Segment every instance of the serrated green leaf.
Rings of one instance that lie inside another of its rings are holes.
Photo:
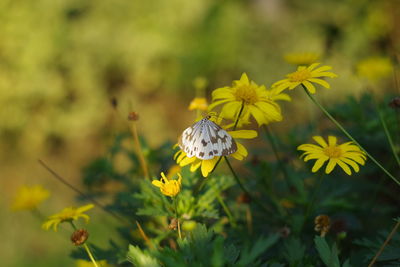
[[[139,247],[131,245],[129,245],[129,249],[127,255],[127,260],[132,263],[135,267],[160,267],[158,260],[149,255],[150,254],[146,251],[142,251]]]

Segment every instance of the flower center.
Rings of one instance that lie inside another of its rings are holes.
[[[342,153],[340,152],[342,152],[340,148],[341,147],[335,146],[329,146],[325,148],[324,149],[324,153],[330,158],[338,158],[340,157]]]
[[[306,69],[302,69],[304,70],[299,70],[293,73],[289,74],[287,76],[291,83],[292,82],[302,82],[310,78],[311,78],[311,72]]]
[[[234,93],[235,96],[238,101],[244,101],[244,103],[248,105],[252,105],[258,102],[258,96],[256,90],[256,88],[252,85],[245,85],[243,86],[237,87],[235,92]]]

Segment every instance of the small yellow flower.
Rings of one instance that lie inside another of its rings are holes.
[[[173,197],[177,195],[180,191],[181,189],[181,185],[182,177],[179,172],[177,174],[179,178],[177,179],[179,180],[169,180],[165,175],[162,171],[160,180],[153,180],[152,183],[155,186],[159,187],[162,194],[166,196]]]
[[[329,83],[319,77],[328,77],[332,78],[337,77],[337,75],[328,71],[332,68],[329,66],[324,66],[316,68],[320,63],[315,63],[307,67],[305,66],[298,66],[297,71],[286,75],[287,78],[274,83],[272,87],[276,87],[279,91],[285,90],[287,87],[290,91],[300,85],[304,85],[310,93],[314,94],[317,91],[313,83],[319,84],[326,88],[330,88]]]
[[[83,213],[93,208],[95,206],[92,204],[87,204],[89,205],[82,206],[78,208],[71,207],[65,208],[60,212],[56,214],[49,216],[47,220],[42,224],[42,228],[46,230],[49,230],[53,225],[53,230],[57,232],[57,228],[60,223],[65,222],[76,220],[78,220],[81,216],[88,224],[90,217],[87,215]]]
[[[356,69],[357,67],[357,74],[361,77],[363,77],[372,82],[376,82],[383,78],[387,77],[393,73],[393,66],[389,58],[379,57],[372,57],[364,60],[358,63]]]
[[[307,161],[311,159],[317,159],[312,169],[312,172],[317,172],[327,160],[328,162],[325,172],[328,174],[333,170],[336,165],[338,165],[344,170],[346,174],[351,175],[352,172],[348,165],[352,167],[355,172],[359,172],[359,168],[358,164],[363,165],[365,164],[366,158],[365,152],[364,152],[356,145],[352,141],[339,145],[337,143],[337,138],[333,136],[328,136],[328,145],[326,142],[321,136],[314,136],[313,138],[320,146],[312,144],[305,144],[301,145],[296,149],[300,150],[305,151],[300,157],[304,157],[304,161]]]
[[[41,185],[31,186],[33,187],[24,186],[20,187],[16,195],[13,203],[11,208],[13,211],[24,210],[32,210],[36,208],[41,203],[45,200],[50,196],[50,192],[42,187]]]
[[[190,164],[191,165],[190,170],[192,172],[196,171],[200,166],[203,177],[207,177],[214,168],[218,161],[219,161],[220,157],[215,157],[211,159],[207,160],[202,160],[195,157],[187,158],[185,151],[180,150],[174,154],[174,158],[179,165],[183,167]],[[229,155],[238,160],[242,160],[249,154],[245,147],[235,139],[250,139],[257,137],[257,132],[253,130],[238,130],[236,131],[227,131],[235,140],[237,145],[237,151],[234,153]]]
[[[319,232],[321,237],[323,237],[328,233],[331,226],[331,221],[329,216],[325,215],[318,215],[314,220],[315,225],[314,230],[317,232]]]
[[[227,87],[219,88],[213,91],[212,96],[213,103],[209,106],[209,110],[211,110],[218,106],[223,104],[220,114],[221,118],[234,120],[237,118],[243,103],[244,107],[241,116],[241,120],[248,121],[250,117],[253,117],[257,122],[259,126],[274,121],[281,121],[282,119],[281,111],[279,105],[271,98],[271,94],[275,94],[276,98],[282,91],[277,90],[272,93],[266,90],[265,86],[259,86],[254,82],[249,80],[247,75],[243,73],[240,79],[233,81],[232,87]]]
[[[206,111],[208,108],[208,104],[206,98],[200,97],[202,98],[196,97],[191,102],[188,108],[188,110],[195,110]]]
[[[303,53],[289,53],[284,55],[284,57],[285,61],[291,64],[296,65],[309,65],[316,62],[319,59],[320,55],[316,53],[305,52]]]

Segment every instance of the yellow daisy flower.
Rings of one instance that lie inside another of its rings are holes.
[[[301,145],[296,149],[300,150],[305,151],[300,157],[304,157],[304,162],[313,159],[317,159],[312,169],[312,172],[317,172],[327,160],[328,162],[327,166],[325,170],[326,174],[331,173],[335,166],[338,165],[344,170],[346,174],[351,175],[352,172],[348,165],[352,167],[355,172],[359,172],[359,168],[358,164],[364,165],[366,160],[366,154],[356,145],[352,141],[339,145],[337,143],[337,138],[333,136],[328,136],[328,143],[320,136],[314,136],[313,139],[320,145],[309,144],[305,144]]]
[[[192,172],[196,171],[197,169],[201,167],[202,176],[207,177],[214,168],[218,161],[219,161],[220,157],[215,157],[211,159],[207,160],[202,160],[195,157],[187,158],[185,151],[180,150],[174,154],[174,158],[179,165],[182,166],[191,165],[190,170]],[[249,154],[245,147],[235,139],[250,139],[257,137],[257,132],[253,130],[238,130],[236,131],[227,131],[235,140],[237,145],[237,150],[234,154],[229,155],[238,160],[242,160]]]
[[[24,186],[20,187],[16,195],[13,203],[11,207],[12,211],[25,210],[31,210],[36,209],[38,205],[48,198],[50,196],[50,192],[42,187],[41,185],[31,186],[33,187]]]
[[[320,57],[319,54],[315,53],[306,52],[302,53],[289,53],[284,55],[284,60],[289,63],[295,65],[309,65],[316,62],[319,58]]]
[[[315,63],[307,67],[305,66],[299,66],[296,72],[291,73],[286,76],[287,78],[274,83],[272,87],[276,87],[278,91],[279,90],[283,90],[287,89],[291,90],[295,88],[300,85],[304,85],[310,93],[314,94],[316,91],[316,87],[312,84],[315,83],[321,85],[326,88],[330,88],[329,83],[319,77],[328,77],[332,78],[337,77],[337,75],[329,71],[332,67],[328,66],[324,66],[316,68],[321,63]]]
[[[389,58],[379,57],[373,57],[360,61],[357,65],[357,74],[361,77],[363,77],[372,82],[376,82],[383,78],[390,76],[393,72],[393,65],[390,60]]]
[[[71,207],[65,208],[60,212],[56,214],[49,216],[47,220],[42,224],[42,228],[46,230],[49,230],[52,226],[54,231],[57,231],[57,228],[59,224],[63,222],[67,222],[83,218],[88,224],[90,217],[87,215],[83,213],[93,208],[95,206],[92,204],[87,204],[89,205],[82,206],[78,208]]]
[[[195,110],[206,111],[208,108],[208,104],[206,98],[202,97],[195,97],[191,102],[188,108],[188,110]]]
[[[211,110],[218,106],[223,104],[220,114],[221,118],[235,120],[239,113],[243,102],[244,106],[240,120],[249,121],[250,116],[256,120],[259,126],[274,121],[281,121],[282,119],[281,111],[279,105],[270,97],[271,93],[263,86],[258,86],[254,81],[250,81],[245,73],[243,73],[240,79],[233,81],[232,87],[226,87],[215,89],[212,94],[213,103],[209,106],[209,110]],[[280,94],[281,91],[278,90],[274,92]]]
[[[162,194],[166,195],[164,196],[174,197],[179,193],[181,189],[181,185],[182,177],[179,172],[178,174],[177,172],[178,178],[179,176],[178,180],[169,180],[165,175],[162,171],[160,180],[153,180],[152,183],[155,186],[159,187]]]

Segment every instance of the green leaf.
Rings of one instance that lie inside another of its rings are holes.
[[[279,240],[279,236],[278,234],[274,234],[265,239],[265,238],[262,237],[257,240],[252,247],[245,247],[242,252],[240,256],[240,259],[238,263],[239,266],[248,266],[253,263],[258,257]]]
[[[333,245],[332,249],[330,249],[330,248],[325,239],[325,238],[318,236],[316,236],[314,240],[316,247],[317,250],[321,259],[327,267],[340,267],[340,264],[338,256],[338,252],[336,244]]]
[[[157,260],[151,256],[149,254],[147,251],[142,251],[139,247],[131,245],[129,245],[129,250],[127,254],[127,260],[137,267],[160,267],[160,266]]]
[[[302,243],[298,238],[291,238],[286,241],[284,245],[286,251],[284,253],[286,260],[289,262],[290,266],[294,266],[300,262],[303,259],[304,255],[306,249]]]

